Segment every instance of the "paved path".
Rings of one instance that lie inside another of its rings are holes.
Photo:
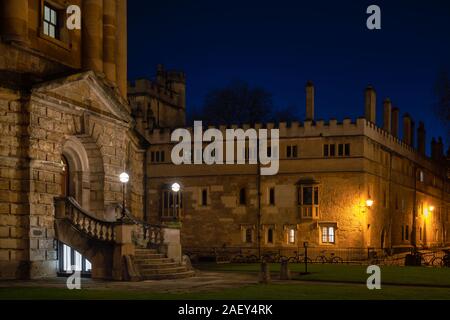
[[[150,280],[138,282],[130,282],[108,281],[87,279],[83,278],[81,282],[83,288],[103,290],[106,289],[144,291],[166,293],[181,293],[194,292],[217,291],[228,288],[235,288],[241,286],[256,284],[258,280],[257,274],[247,274],[197,271],[196,276],[191,278],[172,280]],[[0,281],[0,288],[56,288],[66,288],[66,278],[47,278],[49,279],[29,280],[22,280]]]

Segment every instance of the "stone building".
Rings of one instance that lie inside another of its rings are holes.
[[[365,116],[355,120],[345,119],[341,122],[333,119],[328,121],[314,119],[314,85],[309,81],[306,86],[306,120],[302,122],[245,125],[240,128],[278,128],[280,136],[280,171],[275,176],[260,176],[257,165],[173,165],[170,155],[175,142],[171,142],[171,128],[155,127],[141,132],[150,143],[151,160],[147,165],[148,175],[149,219],[154,223],[165,223],[169,221],[181,221],[182,247],[189,250],[231,247],[251,248],[296,250],[306,242],[312,247],[330,250],[345,248],[388,248],[402,251],[414,247],[428,247],[449,245],[449,184],[446,175],[442,139],[432,141],[432,158],[425,156],[425,127],[420,121],[417,131],[417,144],[414,135],[414,122],[406,112],[400,120],[400,112],[387,98],[383,103],[383,127],[376,126],[376,92],[371,86],[365,90]],[[172,192],[169,187],[174,181],[181,185],[181,196]],[[220,130],[225,137],[226,126],[219,126]],[[403,134],[399,134],[402,121]],[[239,126],[228,126],[235,129]]]
[[[137,269],[137,260],[157,259],[161,264],[173,256],[178,259],[180,253],[176,243],[177,234],[168,229],[164,238],[161,229],[143,224],[145,208],[145,149],[147,144],[136,130],[127,99],[127,57],[126,0],[73,0],[70,5],[77,5],[81,10],[82,30],[69,30],[66,23],[68,2],[61,0],[2,0],[0,4],[0,199],[0,278],[30,278],[52,276],[75,265],[83,271],[92,270],[93,277],[122,279],[128,277],[154,275],[159,273]],[[123,193],[126,201],[125,220],[116,223],[118,205],[123,202]],[[149,251],[145,248],[139,249],[138,241],[142,238],[149,244],[162,246]],[[125,189],[118,176],[124,171],[128,172],[131,181]],[[174,260],[166,273],[183,271]]]

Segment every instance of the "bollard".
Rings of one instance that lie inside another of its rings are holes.
[[[267,284],[270,283],[270,272],[268,264],[264,261],[261,264],[261,268],[259,276],[259,283],[263,284]]]
[[[287,259],[282,259],[281,263],[280,276],[280,280],[291,280],[291,275]]]

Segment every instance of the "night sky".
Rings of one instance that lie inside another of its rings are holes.
[[[273,94],[275,105],[281,109],[288,107],[298,108],[300,116],[304,113],[305,98],[304,87],[307,80],[312,80],[316,87],[316,119],[342,119],[347,117],[355,118],[364,114],[364,88],[371,83],[377,91],[377,122],[382,125],[382,100],[388,96],[402,113],[409,112],[416,122],[424,120],[427,131],[427,149],[432,136],[445,136],[445,130],[431,110],[436,100],[434,93],[434,84],[440,70],[450,68],[450,1],[416,1],[406,0],[384,1],[323,1],[203,0],[183,0],[145,1],[129,0],[128,22],[129,26],[129,78],[153,77],[157,63],[161,63],[170,68],[184,71],[187,76],[187,107],[201,106],[205,95],[210,89],[222,87],[236,79],[247,81],[252,85],[264,87]],[[366,8],[372,4],[380,5],[382,14],[382,29],[373,31],[366,29]]]

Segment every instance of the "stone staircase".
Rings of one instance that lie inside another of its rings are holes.
[[[143,280],[153,280],[174,279],[178,279],[191,277],[195,276],[195,272],[169,258],[164,255],[159,253],[154,249],[135,249],[134,263],[137,267]]]

